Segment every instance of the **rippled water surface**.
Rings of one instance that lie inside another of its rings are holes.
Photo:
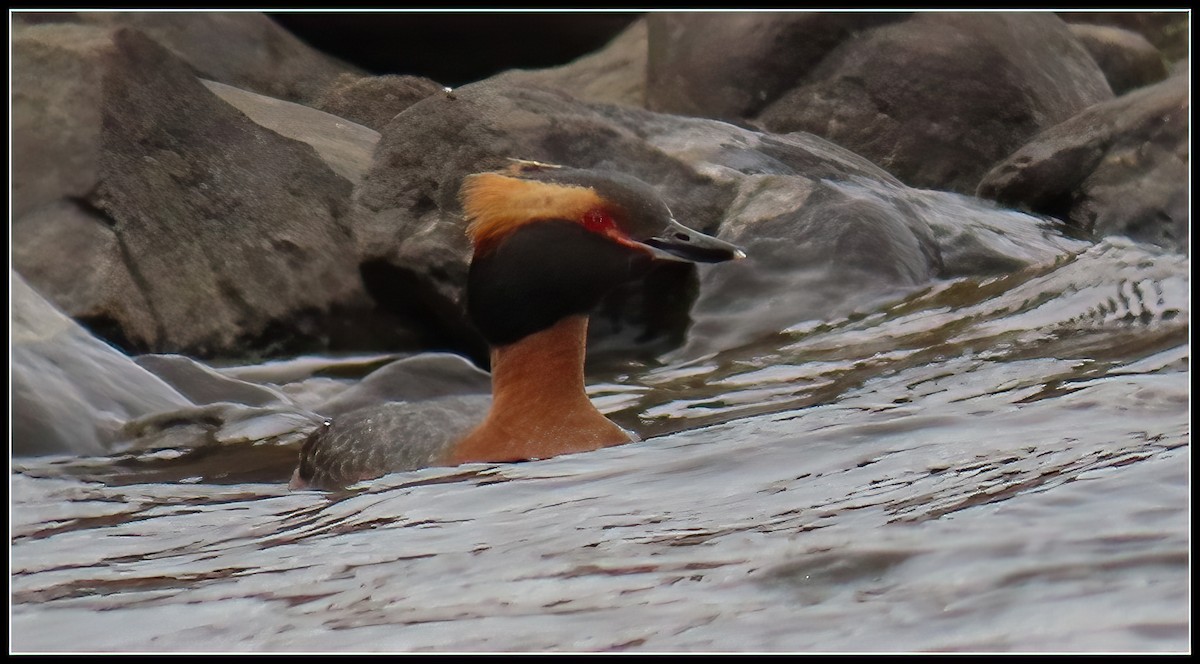
[[[1182,651],[1190,649],[1190,402],[1189,261],[1114,239],[1004,277],[946,280],[869,311],[830,321],[802,323],[760,342],[707,357],[594,375],[591,390],[597,405],[646,439],[636,444],[536,462],[437,468],[391,475],[346,493],[290,492],[284,487],[298,448],[295,439],[226,442],[192,450],[170,448],[104,457],[19,459],[11,476],[12,649],[24,651]]]

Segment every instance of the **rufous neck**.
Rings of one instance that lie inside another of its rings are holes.
[[[483,422],[453,447],[446,460],[450,465],[478,461],[512,461],[594,450],[631,441],[629,435],[609,420],[592,405],[585,392],[584,369],[587,317],[573,316],[558,322],[554,326],[492,351],[492,405]]]
[[[514,414],[525,412],[533,413],[560,409],[564,407],[577,408],[582,400],[591,409],[585,390],[584,367],[588,320],[586,316],[571,316],[560,321],[548,329],[535,333],[509,345],[493,348],[491,352],[493,407]]]

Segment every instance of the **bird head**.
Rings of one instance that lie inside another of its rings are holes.
[[[491,345],[504,345],[547,327],[567,316],[586,313],[613,287],[646,273],[655,261],[721,262],[746,256],[738,247],[681,225],[652,187],[626,174],[518,161],[505,171],[467,175],[459,194],[474,250],[468,287],[468,310],[477,326]]]

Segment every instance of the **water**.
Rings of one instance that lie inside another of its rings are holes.
[[[1187,651],[1190,647],[1190,261],[1114,238],[1001,277],[950,279],[838,319],[798,324],[738,348],[658,366],[632,365],[591,378],[593,399],[620,424],[643,434],[641,443],[537,462],[471,465],[394,474],[345,493],[289,492],[284,486],[296,453],[296,440],[229,440],[197,449],[170,448],[108,456],[21,459],[12,473],[12,649],[19,651],[638,651]]]

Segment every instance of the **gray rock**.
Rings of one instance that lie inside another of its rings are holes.
[[[298,104],[272,98],[213,81],[202,81],[209,90],[240,111],[256,123],[281,135],[311,145],[329,168],[354,184],[358,183],[369,168],[375,146],[379,139],[379,132],[338,116]]]
[[[125,259],[120,240],[108,217],[91,207],[84,199],[71,197],[50,203],[16,219],[12,226],[12,266],[38,287],[45,296],[93,332],[121,346],[131,346],[129,339],[151,339],[157,334],[157,324],[150,312],[150,308]]]
[[[400,112],[426,97],[443,91],[443,86],[427,78],[401,75],[367,76],[342,75],[312,104],[314,108],[352,121],[375,130],[379,131]]]
[[[320,346],[330,333],[315,322],[338,308],[371,307],[360,288],[350,235],[341,220],[349,201],[351,183],[331,171],[311,147],[263,128],[212,94],[171,54],[137,31],[54,24],[25,27],[14,38],[13,129],[22,139],[14,143],[14,226],[25,226],[19,238],[35,238],[44,254],[25,243],[13,250],[33,278],[48,285],[51,297],[78,272],[79,265],[53,251],[55,243],[70,244],[69,234],[92,221],[107,228],[89,231],[100,240],[87,260],[119,276],[108,290],[85,287],[62,300],[69,313],[92,317],[117,329],[130,349],[209,355],[270,348],[281,339]],[[67,213],[68,219],[46,221],[57,211]],[[137,287],[113,293],[131,281]]]
[[[1059,18],[1046,13],[920,13],[907,20],[871,29],[846,39],[809,70],[798,85],[765,108],[757,119],[771,131],[807,130],[870,158],[909,185],[972,193],[986,171],[1037,133],[1112,95],[1101,71]]]
[[[1138,33],[1116,27],[1075,23],[1069,26],[1072,33],[1085,47],[1102,70],[1114,94],[1121,95],[1131,90],[1163,80],[1167,75],[1167,70],[1161,53],[1148,41]]]
[[[1096,236],[1119,234],[1179,251],[1187,251],[1189,235],[1189,79],[1184,76],[1178,76],[1093,107],[1042,133],[991,170],[979,185],[979,195],[1004,204],[1058,217]]]
[[[310,47],[260,12],[161,12],[73,12],[57,14],[16,15],[15,27],[52,21],[76,22],[108,29],[126,27],[143,32],[189,66],[199,76],[281,99],[303,101],[317,98],[342,73],[360,73],[357,69],[323,54]]]
[[[110,451],[117,440],[120,428],[127,419],[165,410],[191,406],[190,402],[171,387],[115,349],[94,337],[44,299],[17,273],[10,271],[11,307],[12,453],[17,456],[41,455],[59,453],[98,454]]]
[[[647,19],[643,18],[634,22],[602,49],[563,66],[539,70],[511,70],[492,78],[510,84],[551,88],[565,92],[583,101],[598,103],[607,103],[644,108],[646,101],[647,52]]]
[[[53,24],[27,27],[14,32],[12,40],[12,73],[11,106],[13,169],[11,195],[13,219],[17,219],[29,211],[62,198],[84,198],[95,187],[98,176],[104,96],[102,83],[112,45],[111,34],[101,29],[82,26]]]
[[[806,80],[810,72],[841,43],[870,28],[906,20],[908,13],[865,13],[753,12],[685,13],[663,12],[648,14],[647,108],[657,111],[730,120],[755,117],[770,104]]]
[[[236,403],[254,406],[284,405],[288,400],[282,395],[269,388],[226,376],[199,362],[185,356],[165,354],[150,354],[133,358],[136,363],[165,381],[195,404],[204,405],[222,402]]]
[[[1087,12],[1069,11],[1062,12],[1058,14],[1066,22],[1113,26],[1140,33],[1171,62],[1187,57],[1189,49],[1190,15],[1185,9],[1170,11],[1140,11]]]

